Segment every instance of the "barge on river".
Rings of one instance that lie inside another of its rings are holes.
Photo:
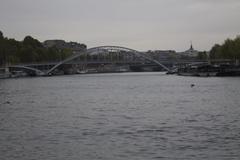
[[[215,65],[208,64],[204,63],[205,64],[194,64],[188,65],[184,67],[179,68],[177,72],[178,75],[187,76],[199,76],[203,77],[214,76],[240,76],[240,66],[238,65],[225,64]]]

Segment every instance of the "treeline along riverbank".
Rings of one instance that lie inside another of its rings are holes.
[[[68,57],[73,54],[73,50],[70,48],[65,47],[61,48],[58,47],[54,45],[48,46],[46,46],[38,40],[30,36],[26,36],[23,40],[24,41],[18,41],[14,39],[10,38],[4,37],[3,33],[0,30],[0,66],[2,66],[10,64],[29,63],[44,62],[49,62],[60,61]],[[79,45],[82,45],[82,48],[86,48],[86,45],[82,44]]]
[[[210,51],[209,58],[214,60],[215,59],[226,59],[239,60],[240,58],[240,36],[238,36],[234,39],[226,39],[224,43],[220,45],[221,44],[215,44]]]

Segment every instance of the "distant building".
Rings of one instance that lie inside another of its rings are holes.
[[[81,44],[76,42],[66,42],[63,40],[47,40],[43,42],[43,45],[48,48],[51,47],[55,47],[59,49],[70,49],[74,52],[79,52],[83,51],[87,49],[87,46],[85,44]]]
[[[193,47],[192,42],[191,45],[189,49],[183,52],[180,52],[181,55],[191,57],[197,57],[199,52],[200,51],[195,50]]]
[[[177,51],[171,50],[156,50],[152,51],[147,51],[146,54],[147,54],[151,57],[156,60],[160,60],[158,61],[164,60],[175,59],[177,57],[176,52]]]
[[[197,58],[200,51],[195,50],[191,42],[190,48],[188,50],[181,52],[177,52],[174,50],[157,50],[151,51],[151,50],[146,52],[146,54],[147,54],[151,57],[156,60],[162,61],[166,60],[165,61],[177,60],[182,59],[195,59]]]

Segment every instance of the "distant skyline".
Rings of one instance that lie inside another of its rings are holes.
[[[240,0],[145,0],[38,0],[0,0],[0,29],[6,37],[22,40],[26,35],[30,35],[42,41],[50,39],[62,39],[68,41],[74,41],[87,44],[88,48],[103,45],[117,45],[131,48],[142,51],[159,49],[165,50],[170,49],[178,51],[183,51],[189,48],[191,40],[196,50],[210,50],[215,43],[223,43],[226,38],[234,38],[240,34]]]

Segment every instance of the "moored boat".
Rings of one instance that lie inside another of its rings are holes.
[[[194,65],[189,65],[178,69],[178,75],[187,76],[198,76],[202,77],[215,76],[240,76],[240,66],[225,64],[216,65],[204,64],[192,64]]]

